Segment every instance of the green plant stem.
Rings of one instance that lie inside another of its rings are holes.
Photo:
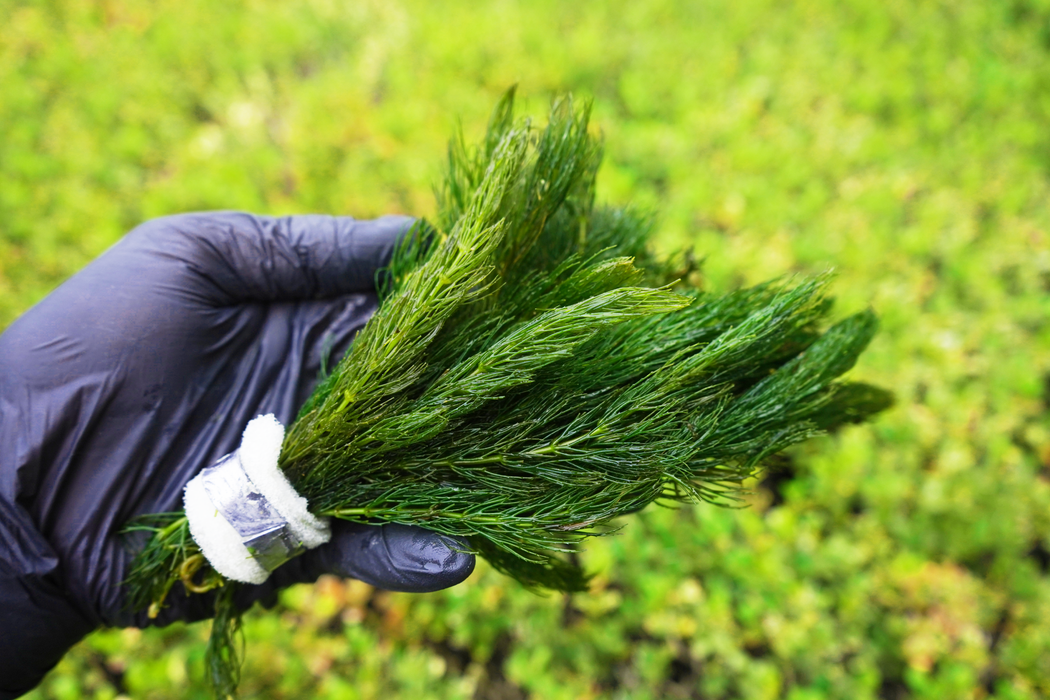
[[[322,512],[324,516],[344,519],[373,518],[382,515],[395,520],[398,514],[411,515],[414,522],[424,522],[429,519],[447,519],[474,523],[496,525],[506,525],[506,520],[497,516],[487,516],[465,513],[460,513],[432,508],[428,509],[418,508],[343,508]]]

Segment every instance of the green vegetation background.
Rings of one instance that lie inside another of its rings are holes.
[[[894,388],[899,404],[876,422],[807,444],[755,488],[746,510],[654,509],[630,520],[620,535],[590,544],[583,561],[598,573],[591,595],[537,598],[482,565],[467,584],[433,596],[393,595],[331,580],[285,592],[278,609],[249,615],[245,696],[278,698],[852,698],[1044,698],[1050,695],[1050,9],[1047,0],[807,0],[665,0],[621,2],[362,0],[120,1],[56,0],[0,4],[0,328],[144,219],[185,210],[233,208],[265,213],[429,214],[447,138],[458,121],[476,138],[496,98],[515,81],[531,112],[541,114],[551,94],[566,90],[592,97],[608,150],[599,190],[606,201],[642,203],[660,212],[660,244],[668,249],[692,243],[705,258],[705,283],[720,290],[796,271],[838,270],[839,314],[874,305],[884,328],[853,376]],[[96,632],[69,655],[30,698],[205,698],[201,661],[207,625]]]

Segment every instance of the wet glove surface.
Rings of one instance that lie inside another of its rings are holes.
[[[41,675],[5,652],[33,647],[36,667],[50,668],[71,644],[96,625],[148,625],[209,616],[211,596],[186,596],[176,587],[157,621],[126,610],[121,585],[133,555],[118,532],[134,515],[181,509],[182,488],[191,477],[237,447],[245,424],[257,415],[271,413],[288,425],[317,382],[325,355],[338,359],[375,308],[374,277],[413,220],[403,216],[368,221],[320,216],[259,217],[241,213],[205,213],[166,217],[140,226],[0,334],[0,547],[0,638],[0,692],[17,689],[13,673]],[[474,557],[460,553],[453,542],[423,530],[398,526],[375,528],[335,522],[332,541],[280,567],[263,586],[244,586],[241,603],[270,597],[278,587],[332,573],[356,577],[383,588],[412,591],[438,590],[463,580],[473,569]],[[7,631],[36,623],[23,640]],[[61,634],[47,631],[68,617]]]

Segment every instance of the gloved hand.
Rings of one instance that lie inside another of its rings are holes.
[[[241,213],[201,213],[157,219],[139,227],[12,324],[0,337],[0,630],[0,695],[25,680],[4,674],[35,674],[34,684],[71,644],[96,625],[141,626],[204,618],[211,613],[211,595],[185,596],[177,584],[156,621],[126,608],[122,583],[133,555],[117,533],[135,515],[180,509],[183,487],[191,477],[237,447],[243,427],[258,414],[272,413],[287,426],[313,389],[326,354],[335,362],[376,307],[373,278],[413,220],[389,216],[369,222],[321,216],[259,217]],[[290,583],[315,580],[324,571],[358,578],[383,589],[433,591],[458,583],[471,573],[475,561],[446,538],[417,528],[333,523],[333,540],[279,567],[263,586],[244,586],[240,602],[245,606]]]

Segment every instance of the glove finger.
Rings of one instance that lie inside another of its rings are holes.
[[[466,552],[466,543],[419,528],[396,524],[373,527],[351,524],[348,528],[343,528],[336,545],[341,556],[332,571],[342,576],[356,578],[384,590],[411,592],[427,592],[441,590],[462,582],[474,571],[475,555]]]
[[[301,215],[276,218],[233,212],[184,214],[152,220],[133,231],[124,242],[114,249],[114,258],[145,251],[174,264],[173,269],[183,278],[180,286],[191,289],[205,302],[216,306],[256,301],[266,302],[323,299],[351,293],[374,290],[376,272],[388,263],[397,241],[410,230],[415,219],[405,216],[387,216],[372,220],[316,215]]]
[[[423,528],[394,524],[372,526],[336,521],[333,525],[333,536],[330,542],[287,563],[272,573],[271,580],[278,588],[300,582],[311,582],[324,573],[357,579],[384,590],[408,592],[430,592],[444,589],[462,582],[474,571],[475,556],[467,551],[467,544],[461,540],[437,534]]]

